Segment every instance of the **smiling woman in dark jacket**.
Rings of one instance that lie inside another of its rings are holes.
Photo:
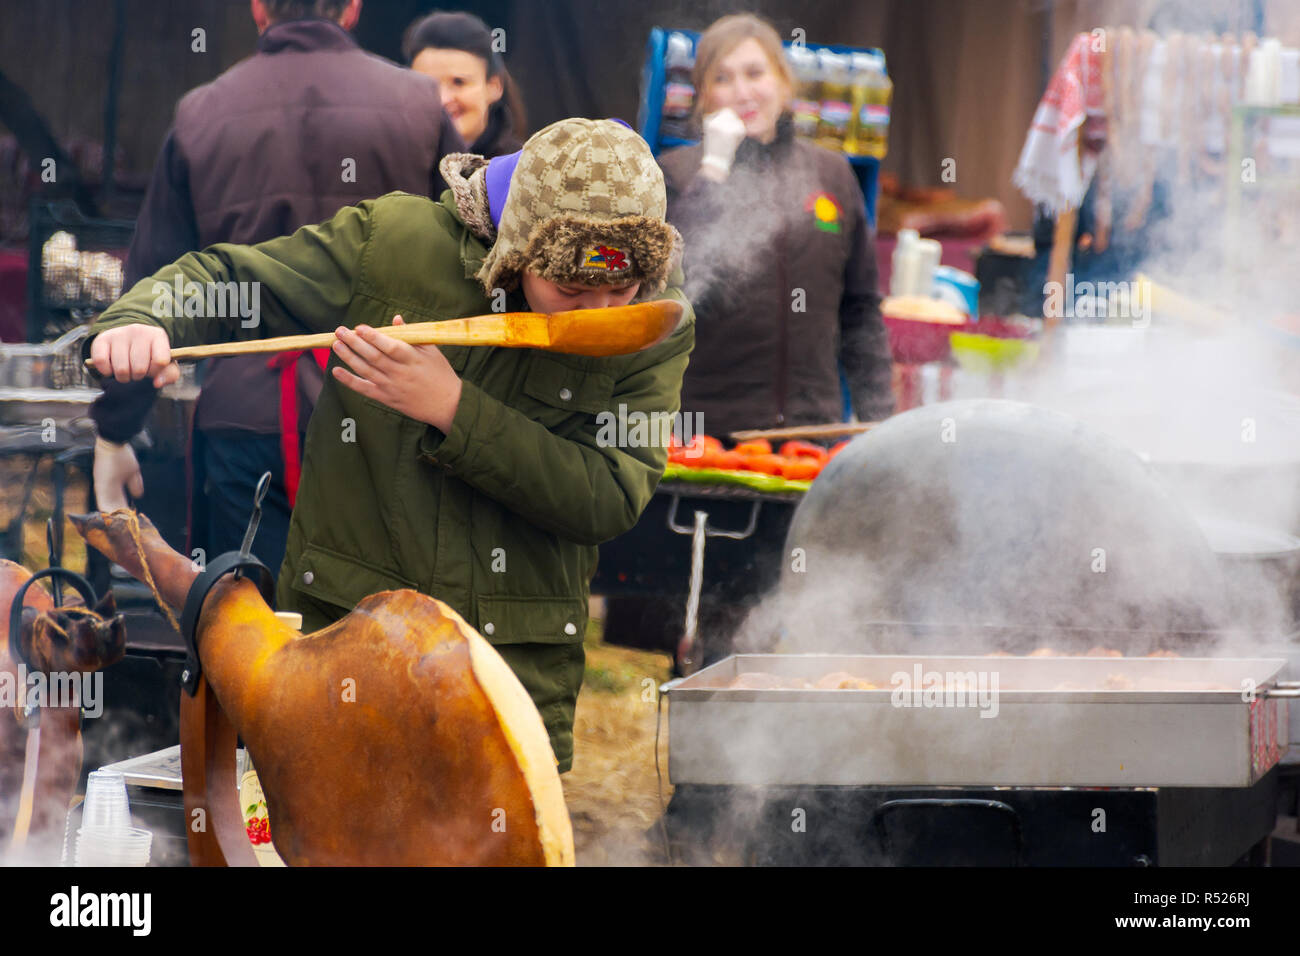
[[[892,413],[891,360],[877,296],[874,237],[855,175],[844,156],[794,137],[789,112],[792,83],[779,36],[767,22],[748,14],[724,17],[712,25],[699,40],[695,69],[699,113],[705,114],[703,144],[669,151],[660,157],[668,194],[668,218],[685,237],[687,292],[697,314],[697,342],[682,388],[682,411],[702,413],[704,430],[721,438],[733,430],[837,422],[843,417],[837,362],[843,365],[858,418],[875,421]]]

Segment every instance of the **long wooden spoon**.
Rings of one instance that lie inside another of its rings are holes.
[[[491,346],[525,348],[597,357],[634,353],[660,342],[672,332],[682,316],[683,304],[673,300],[658,300],[633,305],[552,313],[506,313],[378,328],[378,332],[415,345]],[[330,347],[336,334],[328,332],[176,348],[170,351],[173,361],[195,360],[212,357],[291,351]]]

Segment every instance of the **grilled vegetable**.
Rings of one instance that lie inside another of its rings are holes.
[[[744,455],[745,469],[778,476],[783,476],[786,460],[781,456],[768,453],[743,453],[738,447],[737,452]]]
[[[806,441],[792,440],[782,444],[779,451],[782,456],[789,457],[811,458],[821,462],[828,460],[829,454],[827,450],[821,446]]]

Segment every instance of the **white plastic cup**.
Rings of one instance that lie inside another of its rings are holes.
[[[88,776],[82,823],[82,827],[95,828],[105,827],[123,829],[131,827],[131,820],[124,776],[119,771],[97,770]]]
[[[940,241],[929,239],[918,239],[915,244],[919,257],[918,270],[914,280],[916,284],[912,294],[928,298],[934,295],[934,271],[941,264],[942,248]]]
[[[78,867],[142,867],[148,865],[153,835],[151,831],[141,828],[83,827],[78,830],[76,861]]]

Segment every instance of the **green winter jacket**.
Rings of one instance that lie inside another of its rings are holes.
[[[443,347],[464,386],[450,433],[438,431],[327,379],[308,429],[301,480],[278,585],[278,609],[300,611],[308,633],[342,617],[362,598],[385,589],[413,588],[447,602],[503,654],[540,709],[562,772],[571,768],[573,715],[583,672],[587,602],[599,544],[631,529],[648,503],[667,463],[664,447],[618,447],[605,440],[612,430],[598,414],[676,414],[682,378],[694,340],[694,319],[690,308],[668,340],[636,354],[605,359],[492,347]],[[92,333],[134,321],[164,327],[173,347],[390,323],[395,313],[412,323],[491,313],[493,304],[474,277],[488,249],[463,223],[449,192],[438,202],[399,192],[344,208],[328,222],[249,247],[222,243],[184,257],[136,285],[101,316]],[[256,328],[238,314],[166,318],[177,274],[207,290],[207,283],[256,283],[260,313]],[[527,311],[522,293],[515,291],[497,311]],[[663,296],[684,302],[679,269]]]

